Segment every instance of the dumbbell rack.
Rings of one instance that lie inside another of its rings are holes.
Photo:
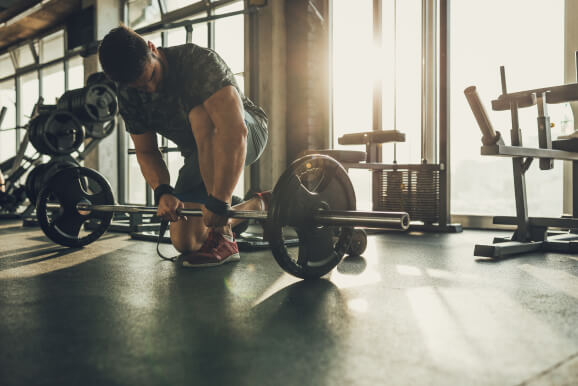
[[[481,152],[485,156],[493,156],[508,157],[512,159],[516,208],[516,216],[495,216],[493,220],[494,224],[516,225],[516,229],[512,237],[497,237],[492,244],[475,244],[474,256],[498,258],[535,251],[553,251],[567,253],[578,253],[578,185],[573,183],[573,212],[571,217],[550,218],[546,217],[529,217],[526,190],[525,174],[535,157],[539,159],[540,169],[549,171],[553,166],[553,159],[572,161],[572,181],[578,181],[578,139],[551,140],[550,123],[547,108],[547,104],[560,103],[578,100],[578,83],[529,90],[512,93],[507,93],[505,69],[501,67],[502,94],[497,99],[492,101],[492,109],[496,111],[510,110],[512,122],[511,137],[511,146],[506,145],[499,131],[494,131],[489,119],[480,101],[474,86],[466,88],[465,94],[483,134]],[[538,113],[538,128],[539,148],[522,147],[522,132],[519,127],[518,109],[537,105]],[[564,229],[555,230],[550,228]]]

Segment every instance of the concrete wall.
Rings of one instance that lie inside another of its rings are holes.
[[[269,116],[269,141],[259,163],[260,188],[265,189],[273,188],[276,182],[286,167],[286,138],[287,134],[286,123],[286,36],[284,14],[284,0],[270,0],[268,6],[260,10],[258,18],[258,38],[259,56],[257,69],[258,73],[258,88],[254,101],[261,106]],[[252,75],[248,73],[248,85]],[[248,179],[246,179],[246,187],[249,187]],[[251,95],[251,90],[248,90],[248,95]]]

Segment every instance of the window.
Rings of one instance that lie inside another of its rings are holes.
[[[196,44],[202,47],[208,47],[209,45],[208,38],[209,40],[208,30],[209,32],[209,23],[200,23],[192,25],[193,29],[192,38],[192,43]],[[207,17],[207,14],[199,14],[192,18],[193,19]]]
[[[161,14],[157,0],[130,0],[127,2],[128,10],[128,14],[129,26],[134,29],[152,24],[161,21]]]
[[[372,71],[356,71],[356,76],[351,76],[353,69],[359,69],[360,63],[372,63],[373,59],[372,0],[359,0],[354,6],[349,2],[333,1],[333,61],[332,66],[333,80],[333,143],[335,149],[365,150],[365,146],[344,146],[337,143],[339,137],[345,134],[372,130],[372,110],[373,76]],[[371,178],[369,172],[362,170],[352,170],[348,172],[356,191],[359,209],[369,209],[371,205]]]
[[[19,78],[20,86],[20,93],[18,101],[20,112],[19,121],[20,125],[26,125],[29,121],[39,98],[39,84],[36,71],[23,75]],[[32,146],[28,146],[26,153],[28,155],[33,155],[35,151]],[[21,138],[22,138],[25,130],[21,129]]]
[[[228,65],[235,74],[243,72],[244,66],[244,16],[243,14],[215,20],[215,49]],[[243,2],[239,2],[219,8],[214,12],[218,15],[243,10]]]
[[[64,56],[64,30],[59,31],[41,39],[39,44],[40,50],[40,63],[46,63],[55,60]]]
[[[27,44],[18,47],[13,51],[16,61],[18,67],[21,68],[26,66],[31,65],[36,63],[33,53],[30,46]],[[37,44],[33,45],[37,48]],[[37,50],[36,48],[36,52],[38,52]]]
[[[373,7],[373,0],[362,0],[355,3],[337,1],[333,3],[333,50],[332,57],[333,111],[333,147],[337,149],[358,150],[365,150],[365,146],[338,145],[338,138],[344,134],[368,131],[381,124],[383,130],[396,129],[406,134],[406,142],[398,144],[386,144],[382,145],[383,163],[393,163],[394,157],[398,163],[419,163],[421,159],[421,93],[422,53],[421,28],[422,8],[420,0],[393,1],[382,0],[381,47],[374,42]],[[359,207],[363,209],[371,209],[371,174],[366,170],[350,169],[349,174],[355,188]],[[373,108],[374,88],[381,91],[382,99],[381,112],[382,122],[373,123]]]
[[[13,129],[16,127],[16,97],[14,79],[10,79],[1,83],[0,84],[0,107],[6,107],[7,109],[3,120],[0,126],[0,162],[9,158],[16,154],[16,130]]]
[[[196,44],[203,47],[208,47],[208,23],[201,23],[197,24],[192,24],[192,43]],[[168,30],[168,46],[172,46],[179,45],[186,43],[186,32],[185,27]],[[193,20],[207,17],[207,13],[201,13],[178,21],[189,20]]]
[[[145,41],[149,41],[153,43],[156,47],[162,47],[162,36],[160,31],[152,33],[149,34],[143,35],[142,36]]]
[[[383,41],[388,43],[383,45],[382,54],[384,58],[379,62],[384,64],[385,68],[395,68],[395,72],[386,73],[382,75],[383,89],[383,103],[382,107],[383,125],[383,130],[391,130],[395,127],[406,135],[406,141],[396,145],[396,154],[398,163],[421,163],[421,144],[422,118],[421,114],[422,90],[422,38],[422,0],[398,0],[396,3],[397,31],[393,31],[393,23],[394,7],[392,1],[384,1],[383,18]],[[389,163],[393,160],[393,144],[383,144],[383,161]],[[398,93],[394,102],[393,98],[394,92]],[[394,123],[394,104],[396,117]],[[394,76],[396,81],[394,88]],[[394,39],[398,40],[395,45]]]
[[[5,130],[28,124],[34,108],[41,95],[44,99],[43,104],[54,105],[56,101],[65,91],[65,76],[68,76],[69,88],[78,88],[83,86],[83,60],[80,56],[76,56],[64,59],[65,53],[64,43],[65,37],[65,30],[61,30],[35,40],[23,43],[11,49],[11,52],[0,56],[0,78],[6,78],[0,85],[0,106],[5,105],[9,108],[0,130],[0,160],[15,154],[25,134],[25,129]],[[30,156],[36,152],[33,146],[28,145],[25,153]],[[68,61],[70,71],[65,75],[64,60]],[[55,62],[48,66],[42,66],[50,62]],[[21,71],[18,75],[14,74],[17,70]],[[17,67],[13,65],[12,58]]]
[[[0,57],[0,77],[5,77],[14,74],[14,68],[12,60],[9,53],[8,55],[8,53],[1,56]]]
[[[83,58],[79,56],[75,56],[68,60],[68,89],[75,89],[79,88],[84,87],[84,67]]]
[[[194,1],[186,0],[162,0],[166,11],[169,12],[188,6],[197,2]]]
[[[127,197],[128,203],[143,204],[146,202],[146,183],[142,174],[135,155],[128,155],[128,177],[126,183]],[[127,134],[127,141],[129,148],[134,148],[134,144],[129,134]]]
[[[236,80],[242,92],[244,92],[244,17],[242,14],[215,20],[215,50],[223,59],[228,65],[233,73],[235,74]],[[219,8],[214,12],[218,15],[243,10],[244,6],[242,2],[238,2]],[[242,198],[245,190],[244,181],[244,170],[233,193]]]
[[[463,93],[466,87],[475,85],[495,129],[501,131],[509,145],[511,122],[509,111],[497,112],[491,110],[491,100],[496,99],[501,92],[499,66],[504,64],[506,71],[506,78],[509,91],[525,90],[564,83],[564,0],[554,0],[547,3],[518,0],[506,1],[492,0],[484,1],[464,0],[452,2],[451,38],[451,144],[452,212],[457,214],[484,215],[515,215],[512,163],[509,158],[495,157],[484,157],[480,155],[481,133]],[[559,216],[562,212],[562,161],[555,161],[554,170],[540,171],[536,159],[526,174],[529,215],[534,216]],[[537,146],[536,106],[518,110],[524,146]],[[511,40],[504,39],[503,30],[496,28],[488,28],[488,20],[492,20],[492,25],[508,25],[509,31],[532,31],[545,20],[549,20],[548,27],[533,35],[532,39],[515,38]],[[560,122],[562,105],[548,105],[551,121],[555,123]],[[535,47],[548,47],[548,55],[536,55]],[[560,134],[560,124],[552,129],[552,139]],[[520,18],[520,9],[525,10]]]
[[[64,72],[63,63],[61,62],[45,68],[41,69],[42,89],[42,96],[44,99],[44,104],[52,105],[57,103],[57,99],[64,93]]]

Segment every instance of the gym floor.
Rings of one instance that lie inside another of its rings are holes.
[[[367,249],[362,258],[346,258],[326,280],[302,281],[285,274],[267,251],[245,252],[240,263],[202,270],[185,270],[157,258],[154,243],[132,240],[125,234],[107,233],[96,242],[80,250],[71,250],[50,244],[38,228],[21,228],[19,221],[0,221],[0,385],[380,385],[576,385],[578,374],[578,256],[536,253],[496,262],[476,260],[473,255],[474,243],[487,243],[501,232],[467,230],[459,234],[389,233],[369,236]]]

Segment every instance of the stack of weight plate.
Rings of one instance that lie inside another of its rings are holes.
[[[374,172],[374,182],[373,187],[374,191],[373,210],[378,211],[403,211],[408,212],[412,221],[421,221],[425,223],[435,223],[439,221],[439,202],[440,198],[439,187],[439,171],[426,167],[420,168],[420,165],[411,168],[398,168],[394,170],[380,170]]]

